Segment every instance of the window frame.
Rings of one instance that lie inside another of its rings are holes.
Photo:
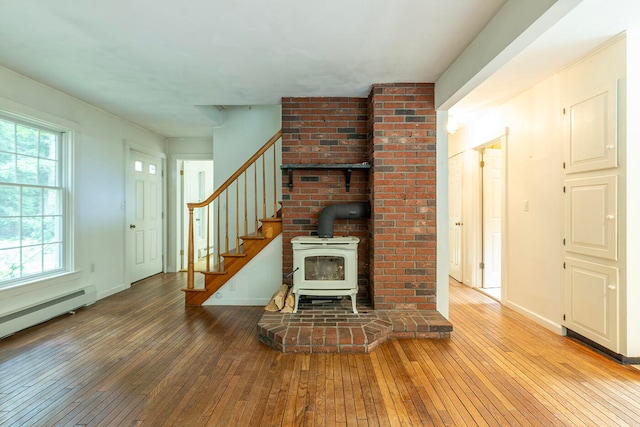
[[[6,121],[10,121],[16,124],[34,128],[46,132],[54,132],[60,135],[58,143],[59,165],[57,188],[61,188],[61,228],[61,267],[56,269],[0,281],[0,290],[10,289],[16,287],[38,283],[68,275],[75,272],[76,263],[73,208],[74,193],[73,188],[73,174],[74,166],[73,159],[75,130],[68,121],[29,109],[18,104],[12,105],[8,108],[3,108],[7,102],[0,98],[0,118]],[[34,185],[38,188],[52,188],[49,186]],[[30,110],[27,115],[19,110]],[[31,185],[18,183],[18,185]]]

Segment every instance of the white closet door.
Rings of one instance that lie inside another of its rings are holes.
[[[578,254],[593,256],[610,260],[617,260],[617,178],[614,174],[609,176],[595,177],[567,180],[565,186],[566,251]]]
[[[617,85],[614,83],[609,86],[601,89],[587,98],[574,103],[569,106],[569,140],[566,146],[566,173],[585,172],[617,167],[617,146],[616,119]]]
[[[618,353],[618,326],[617,319],[619,295],[618,284],[618,268],[569,257],[566,259],[565,280],[565,299],[567,303],[565,309],[565,326],[577,333]]]

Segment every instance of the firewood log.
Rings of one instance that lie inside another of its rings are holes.
[[[280,310],[284,307],[286,295],[289,289],[288,285],[285,284],[284,283],[274,295],[273,300],[276,305],[278,308],[278,310]]]

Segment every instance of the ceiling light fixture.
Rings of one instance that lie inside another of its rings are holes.
[[[449,114],[447,121],[447,132],[450,134],[454,134],[458,129],[458,124],[457,120],[454,116],[450,115]]]

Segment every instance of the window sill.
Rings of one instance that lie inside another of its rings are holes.
[[[68,272],[62,272],[58,274],[50,276],[33,279],[29,281],[14,283],[3,286],[0,286],[0,292],[6,297],[30,292],[43,286],[50,287],[70,282],[71,281],[79,279],[81,275],[81,271],[72,271]]]

